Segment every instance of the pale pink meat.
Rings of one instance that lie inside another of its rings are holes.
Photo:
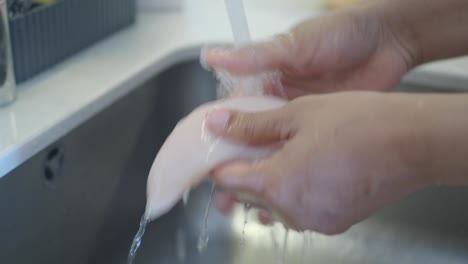
[[[247,160],[251,161],[265,158],[272,153],[274,147],[252,147],[231,142],[211,136],[204,123],[207,113],[216,108],[221,108],[252,112],[269,110],[283,106],[286,102],[281,99],[270,97],[240,97],[236,98],[218,101],[205,104],[197,108],[185,118],[178,123],[158,153],[150,171],[147,186],[147,202],[145,215],[148,219],[153,220],[168,212],[182,197],[185,192],[201,183],[216,166],[231,160]]]

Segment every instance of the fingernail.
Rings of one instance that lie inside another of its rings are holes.
[[[200,56],[200,62],[202,67],[206,70],[210,71],[214,68],[216,68],[220,62],[221,61],[225,60],[225,58],[230,56],[231,55],[231,51],[227,48],[219,47],[210,48],[208,47],[204,47],[206,48],[202,48]]]
[[[232,55],[232,51],[228,49],[222,48],[215,48],[211,49],[208,49],[204,51],[204,57],[205,63],[206,63],[212,67],[215,66],[223,61],[227,59]]]
[[[217,48],[208,49],[206,52],[207,52],[207,54],[215,56],[224,56],[232,54],[230,49],[217,47]]]
[[[269,213],[264,210],[260,210],[258,216],[259,221],[264,225],[271,225],[273,224],[273,220],[270,213]]]
[[[250,165],[246,163],[242,162],[235,162],[235,163],[222,167],[218,170],[217,171],[217,175],[221,176],[222,177],[226,176],[239,175],[244,174],[250,167]]]
[[[230,117],[230,112],[226,110],[216,110],[211,112],[210,112],[207,117],[207,124],[212,132],[217,133],[221,133],[226,132]]]
[[[210,66],[208,64],[206,60],[206,54],[208,50],[207,48],[203,48],[201,51],[200,56],[200,64],[204,70],[205,69],[206,71],[210,71],[212,70]]]

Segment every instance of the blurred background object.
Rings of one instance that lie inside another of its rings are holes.
[[[346,6],[357,2],[361,0],[325,0],[325,3],[327,7],[332,8],[338,8]]]
[[[176,10],[182,8],[184,3],[184,0],[138,0],[138,6],[140,10]]]
[[[35,9],[35,8],[50,4],[52,4],[58,0],[8,0],[8,8],[9,14],[10,16],[21,15],[25,14]]]
[[[118,31],[134,23],[136,16],[135,0],[8,0],[9,22],[16,82],[20,83],[45,70]]]
[[[12,56],[10,39],[9,28],[9,24],[7,6],[6,0],[0,0],[0,66],[0,106],[10,103],[15,100],[16,85],[14,77],[13,66],[13,60]]]

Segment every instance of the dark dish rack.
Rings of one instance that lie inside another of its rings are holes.
[[[136,14],[136,5],[135,0],[58,0],[51,3],[31,10],[23,14],[10,14],[9,19],[10,35],[11,39],[16,82],[22,82],[45,70],[71,56],[83,49],[135,22]],[[8,0],[9,5],[17,0]]]

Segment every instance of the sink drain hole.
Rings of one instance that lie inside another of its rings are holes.
[[[46,167],[44,170],[44,176],[45,180],[50,181],[48,182],[52,182],[54,179],[54,175],[52,171],[49,167]]]
[[[50,185],[54,183],[57,178],[61,176],[64,160],[64,152],[63,148],[59,146],[54,146],[56,147],[51,148],[47,154],[46,157],[45,164],[43,170],[43,177],[46,183]]]

